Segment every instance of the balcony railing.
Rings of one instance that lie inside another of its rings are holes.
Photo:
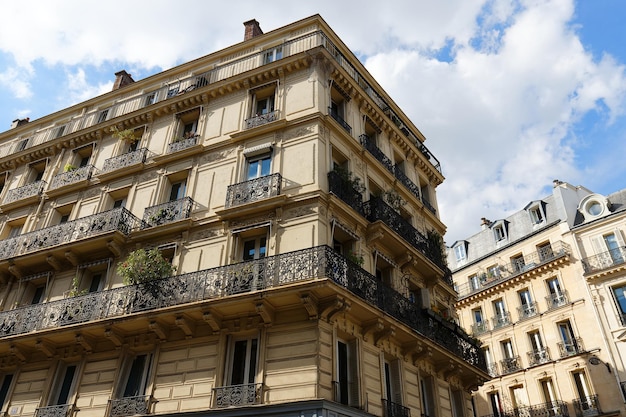
[[[546,363],[551,361],[550,355],[547,347],[546,347],[539,350],[535,350],[527,352],[530,367],[531,366],[535,366]]]
[[[597,394],[589,396],[574,400],[573,403],[576,414],[577,417],[585,417],[596,416],[602,414],[600,405]]]
[[[213,388],[215,399],[215,407],[219,408],[223,407],[252,405],[261,403],[262,395],[262,384],[256,384],[247,384],[219,387]]]
[[[545,297],[548,311],[549,310],[557,308],[564,306],[568,304],[568,296],[567,291],[562,291],[561,293],[555,294],[551,294]]]
[[[350,181],[346,181],[339,173],[335,171],[328,172],[329,191],[334,194],[360,214],[365,216],[362,199],[362,195],[359,191],[354,189]]]
[[[460,329],[448,327],[426,315],[421,308],[399,293],[384,284],[374,276],[346,259],[328,246],[321,246],[255,260],[174,276],[151,282],[149,286],[142,284],[126,286],[67,299],[38,304],[0,312],[0,338],[76,323],[124,316],[133,313],[228,296],[237,293],[242,293],[320,279],[328,279],[345,288],[364,301],[378,308],[410,327],[417,332],[470,364],[486,370],[485,358],[477,345]],[[81,312],[68,314],[68,309],[76,311],[77,306],[85,306]]]
[[[480,417],[569,417],[569,411],[566,403],[562,401],[551,401],[541,404],[533,405],[504,410],[498,413],[485,416]]]
[[[500,361],[500,366],[502,370],[502,373],[505,374],[516,372],[522,369],[519,356],[517,356],[510,358],[506,358]]]
[[[184,198],[149,207],[145,209],[143,219],[144,224],[141,226],[144,228],[157,226],[169,223],[184,219],[189,218],[194,202],[190,197],[184,197]]]
[[[103,173],[114,171],[120,169],[134,165],[144,163],[147,152],[147,148],[141,148],[134,151],[129,152],[115,157],[109,158],[105,161],[102,170]]]
[[[180,78],[178,82],[173,84],[169,83],[157,90],[147,92],[142,95],[117,101],[109,110],[107,116],[108,120],[125,115],[145,107],[176,97],[207,85],[212,84],[257,68],[266,63],[263,59],[267,51],[263,50],[225,63],[205,73]],[[439,162],[427,148],[407,126],[400,117],[388,104],[385,98],[364,78],[350,61],[339,51],[328,37],[321,30],[287,41],[281,45],[282,57],[285,58],[319,47],[326,49],[330,54],[352,79],[362,87],[370,98],[382,111],[418,149],[437,171],[441,173],[441,167]],[[61,136],[76,132],[99,123],[100,112],[91,112],[85,115],[74,118],[67,124],[31,132],[31,136],[26,139],[21,137],[0,146],[0,158],[23,150],[26,143],[31,147],[47,142]]]
[[[53,179],[50,185],[49,189],[55,189],[82,181],[90,180],[94,167],[91,165],[87,165],[82,167],[56,175]]]
[[[507,326],[512,324],[510,317],[510,313],[509,312],[505,312],[502,314],[497,315],[492,318],[492,322],[494,330],[497,329]]]
[[[458,284],[457,289],[460,297],[466,296],[493,286],[514,277],[527,272],[559,258],[567,256],[571,253],[570,246],[563,242],[559,241],[547,246],[541,248],[536,252],[528,255],[524,255],[523,258],[517,258],[512,263],[496,265],[496,268],[489,272],[485,272],[479,275],[477,281],[472,284],[468,283]]]
[[[620,247],[583,259],[582,262],[585,274],[593,273],[622,264],[626,261],[626,247]]]
[[[520,321],[523,320],[527,319],[534,316],[538,314],[538,307],[536,302],[531,302],[527,304],[522,306],[517,307],[518,315]]]
[[[168,144],[168,148],[167,152],[171,154],[172,153],[178,152],[182,150],[187,149],[195,145],[198,141],[199,135],[195,135],[193,136],[179,139],[172,142]]]
[[[410,409],[400,404],[384,399],[382,399],[383,411],[383,417],[410,417]]]
[[[142,396],[124,397],[122,398],[109,400],[109,417],[124,417],[138,415],[147,415],[150,411],[150,405],[151,397],[147,394]]]
[[[0,241],[0,260],[6,259],[38,251],[47,248],[80,240],[112,231],[119,231],[126,235],[130,233],[132,229],[138,227],[141,221],[124,208],[118,208],[111,210],[35,231]]]
[[[274,121],[278,120],[279,116],[279,110],[274,110],[265,114],[259,115],[249,118],[245,120],[245,128],[248,129],[264,125]]]
[[[560,356],[564,357],[576,355],[585,352],[584,348],[582,338],[578,337],[571,340],[563,342],[558,342],[557,345],[559,349]]]
[[[43,192],[46,182],[41,180],[35,182],[13,189],[8,190],[7,194],[4,200],[4,204],[12,203],[13,202],[31,197],[39,195]]]
[[[228,186],[225,207],[227,208],[266,199],[280,195],[282,180],[282,176],[278,173],[261,177]]]
[[[329,106],[328,111],[330,116],[336,121],[350,134],[351,134],[351,127],[341,116],[336,110]]]
[[[38,407],[35,412],[35,417],[69,417],[73,409],[73,404],[64,404],[62,405],[57,405],[42,407]]]
[[[488,374],[492,377],[494,377],[499,376],[497,363],[493,362],[487,364],[487,370]]]
[[[390,172],[394,174],[394,165],[392,161],[378,148],[374,140],[367,135],[363,134],[359,136],[359,138],[361,145]]]
[[[483,322],[477,323],[472,324],[471,329],[472,327],[472,334],[475,336],[488,332],[490,330],[488,320],[484,320]]]

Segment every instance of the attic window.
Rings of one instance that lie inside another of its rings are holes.
[[[492,228],[494,236],[495,241],[498,242],[502,241],[507,240],[507,231],[506,224],[502,221],[498,221],[493,224]]]
[[[466,242],[460,242],[453,247],[455,258],[457,262],[462,262],[466,260],[467,259]]]

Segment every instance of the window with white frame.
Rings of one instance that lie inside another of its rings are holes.
[[[56,380],[52,388],[52,392],[49,401],[49,405],[64,405],[69,403],[69,400],[72,396],[76,388],[78,364],[72,364],[60,363],[57,369]]]
[[[612,287],[612,290],[616,304],[619,316],[620,317],[622,326],[626,326],[626,283],[621,283],[623,284],[617,285]]]
[[[502,225],[497,225],[492,228],[494,236],[494,238],[497,242],[502,241],[506,239],[506,235],[504,226]]]
[[[108,107],[107,109],[101,110],[98,115],[98,119],[97,123],[101,123],[105,122],[108,118],[110,110]]]
[[[623,263],[626,257],[626,250],[624,241],[621,230],[617,229],[612,232],[592,237],[591,240],[592,247],[595,254],[595,267],[603,268]]]
[[[383,363],[383,369],[384,373],[383,377],[384,383],[384,399],[392,403],[402,405],[402,393],[401,389],[402,385],[401,380],[401,365],[400,361],[396,359],[384,358]]]
[[[538,201],[532,203],[527,206],[526,210],[529,216],[530,220],[532,224],[539,224],[545,222],[545,215],[544,204],[542,201]]]
[[[454,249],[455,258],[458,264],[459,263],[463,262],[467,259],[466,246],[466,242],[462,241],[464,242],[459,242],[454,246],[453,251]]]
[[[9,392],[11,389],[14,377],[12,373],[7,373],[2,376],[2,383],[0,386],[0,411],[4,413],[6,410],[5,404],[9,395]]]
[[[282,46],[279,46],[265,51],[263,55],[263,63],[266,64],[273,62],[282,58],[283,56],[283,50]]]
[[[421,403],[422,409],[422,416],[427,417],[436,417],[435,394],[435,389],[434,384],[433,377],[429,375],[425,375],[419,377]]]
[[[124,367],[125,369],[120,387],[121,388],[118,397],[123,398],[144,396],[149,383],[150,372],[152,367],[153,355],[150,353],[144,353],[142,354],[138,354],[128,358]]]
[[[271,152],[268,152],[260,154],[249,156],[246,157],[246,179],[250,180],[270,175],[271,171]]]
[[[259,351],[259,340],[258,335],[253,335],[249,336],[232,336],[229,342],[228,358],[226,369],[225,382],[225,386],[244,385],[255,384],[257,376],[257,367]]]

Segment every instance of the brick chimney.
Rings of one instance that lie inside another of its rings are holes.
[[[129,75],[125,70],[122,70],[116,73],[115,72],[116,79],[113,86],[112,91],[114,91],[126,86],[130,84],[135,82],[132,77],[130,73]]]
[[[246,22],[244,22],[245,29],[244,36],[244,41],[246,41],[255,37],[263,34],[263,32],[260,27],[259,22],[255,19],[253,19]]]
[[[484,230],[485,230],[491,226],[492,222],[486,218],[484,217],[482,218],[481,219],[481,229]]]
[[[12,123],[10,128],[12,129],[23,125],[29,122],[29,117],[22,119],[15,119]]]

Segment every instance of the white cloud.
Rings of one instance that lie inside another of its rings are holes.
[[[62,95],[58,97],[59,102],[63,103],[64,106],[69,106],[81,102],[110,91],[114,82],[93,85],[88,82],[85,71],[81,68],[77,68],[74,72],[66,71],[66,87]]]
[[[29,81],[29,73],[20,68],[11,67],[13,68],[8,68],[4,71],[0,73],[0,85],[9,90],[18,99],[30,98],[33,93]]]

